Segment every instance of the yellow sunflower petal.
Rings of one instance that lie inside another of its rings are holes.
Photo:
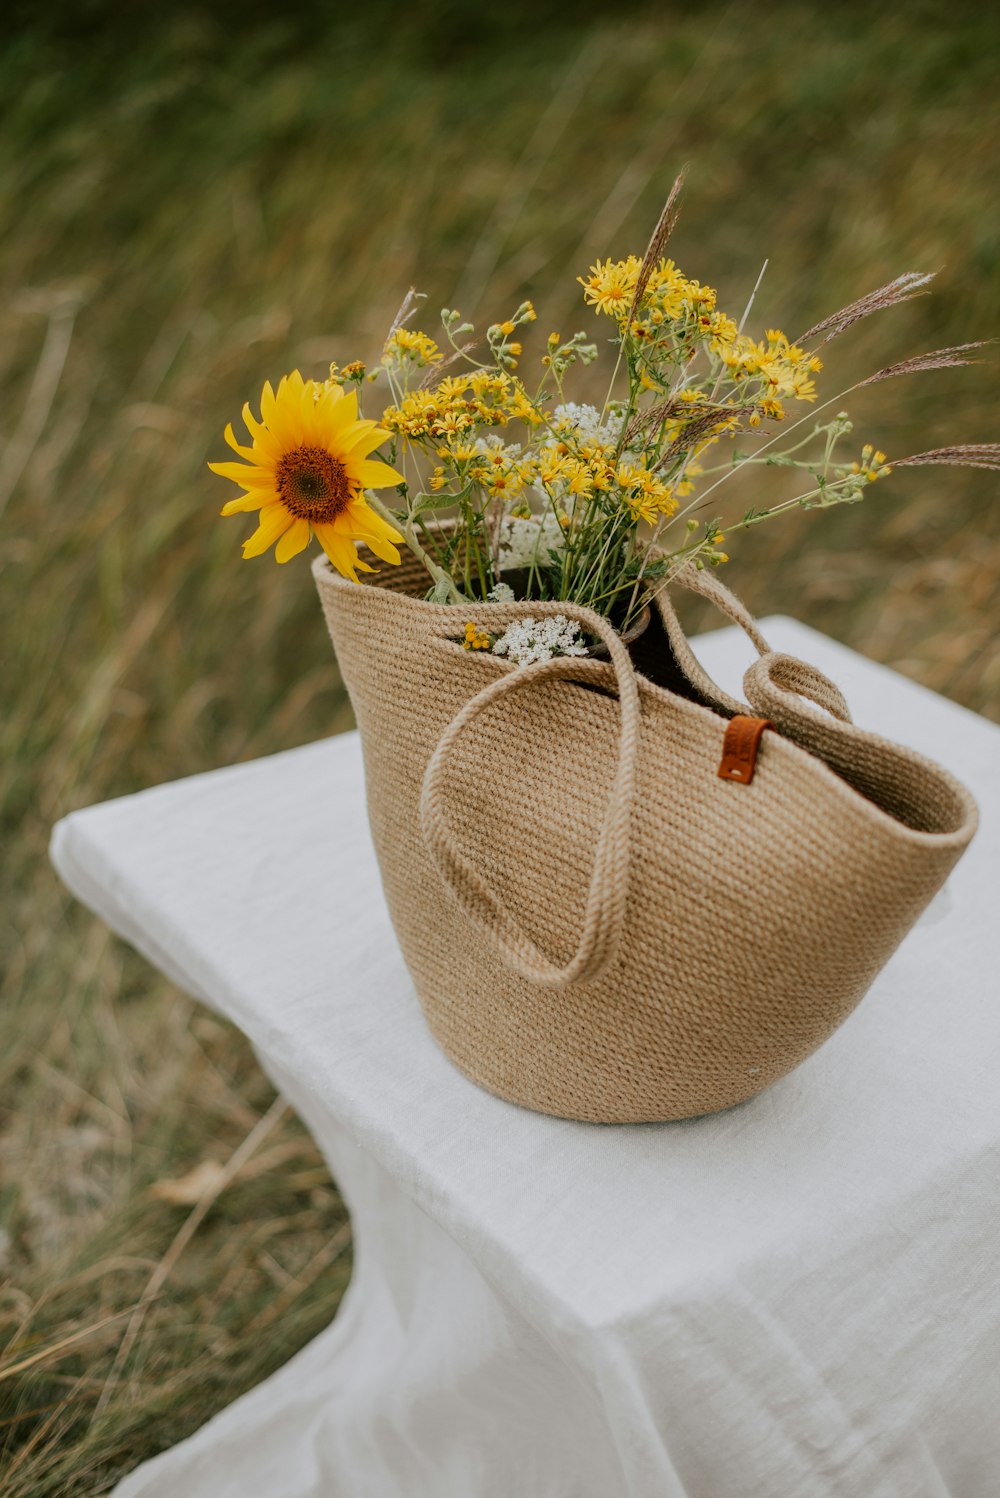
[[[228,461],[226,462],[211,462],[207,465],[211,471],[236,483],[248,486],[253,485],[272,484],[273,474],[258,466],[249,466],[243,463]]]
[[[340,455],[347,451],[347,444],[345,433],[351,429],[352,423],[343,421],[339,412],[340,403],[327,401],[324,396],[313,404],[311,416],[306,418],[311,434],[311,440]]]
[[[273,407],[265,419],[267,430],[279,445],[282,451],[300,444],[304,436],[304,424],[300,391],[282,382],[274,399]],[[265,405],[262,396],[262,413]]]
[[[338,531],[332,523],[323,522],[313,525],[313,530],[331,563],[341,575],[356,583],[358,579],[356,574],[359,564],[354,544],[346,535]]]
[[[298,382],[293,384],[290,382],[288,388],[289,393],[288,400],[293,402],[302,419],[307,420],[315,413],[317,403],[316,398],[311,387],[302,382],[300,377]]]
[[[281,502],[277,502],[263,507],[260,516],[260,523],[257,530],[243,545],[243,557],[250,558],[263,554],[293,524],[293,517]]]
[[[378,537],[373,534],[366,534],[358,538],[377,556],[384,561],[397,566],[401,560],[400,553],[396,547],[382,537]]]
[[[299,440],[302,445],[331,447],[335,441],[336,418],[332,413],[332,407],[321,399],[317,400],[314,386],[310,384],[300,388],[290,388],[287,398],[289,415],[289,425],[299,432]]]
[[[229,446],[239,455],[249,461],[253,461],[255,455],[252,449],[240,444],[236,439],[233,428],[232,423],[228,423],[224,431],[224,439]]]
[[[275,435],[253,416],[249,403],[245,403],[242,409],[242,419],[253,441],[252,454],[254,460],[273,464],[281,457],[282,445]]]
[[[275,550],[275,558],[278,563],[285,563],[305,549],[310,539],[310,527],[308,521],[300,518],[293,521],[292,525],[278,540]]]
[[[380,428],[372,420],[357,423],[343,434],[342,441],[344,452],[354,459],[364,458],[392,435],[387,430]]]
[[[261,419],[265,426],[269,426],[274,412],[275,398],[273,389],[269,381],[265,381],[262,391],[260,404],[261,414]]]
[[[314,398],[314,406],[323,413],[325,420],[332,430],[340,432],[358,421],[357,391],[346,392],[342,387],[322,388],[318,398]]]
[[[398,529],[376,512],[363,499],[358,498],[348,505],[343,514],[344,528],[350,530],[351,534],[360,535],[373,534],[391,542],[401,542],[404,538]]]
[[[229,501],[221,508],[220,515],[229,516],[236,513],[259,510],[267,504],[275,502],[278,496],[272,491],[258,491],[254,493],[245,493]]]
[[[242,418],[252,439],[254,439],[267,432],[267,427],[253,415],[249,402],[245,402],[242,408]]]
[[[278,447],[278,454],[272,461],[276,467],[283,455],[307,443],[308,439],[299,413],[283,409],[276,414],[271,431],[273,437]]]
[[[384,462],[365,458],[351,465],[360,483],[369,488],[395,486],[405,482],[404,476]]]
[[[298,398],[305,387],[305,382],[300,372],[296,369],[283,376],[280,381],[276,395],[278,399],[293,397]]]

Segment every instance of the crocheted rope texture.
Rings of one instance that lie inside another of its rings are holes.
[[[771,651],[742,603],[713,575],[689,569],[671,583],[705,595],[746,631],[760,655],[744,676],[745,704],[723,692],[697,663],[666,592],[657,599],[657,639],[681,692],[638,673],[619,638],[600,615],[564,602],[444,606],[425,603],[426,575],[411,559],[361,586],[343,580],[320,558],[313,574],[361,734],[371,828],[393,924],[430,1028],[445,1052],[468,1077],[504,1098],[546,1113],[600,1122],[673,1120],[726,1108],[759,1092],[810,1055],[850,1013],[967,846],[976,828],[976,804],[959,782],[922,756],[854,726],[837,686],[804,662]],[[467,617],[494,634],[516,618],[560,614],[576,620],[608,647],[609,659],[559,658],[526,667],[461,647]],[[716,774],[728,719],[739,712],[769,719],[751,784],[728,783]]]

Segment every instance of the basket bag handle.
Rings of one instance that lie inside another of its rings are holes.
[[[712,573],[688,565],[671,578],[671,586],[680,586],[708,600],[745,631],[762,659],[750,667],[744,678],[744,688],[754,709],[794,737],[810,728],[817,716],[795,700],[804,696],[842,722],[852,722],[848,705],[838,687],[817,669],[793,657],[773,652],[743,602]],[[706,673],[692,650],[674,609],[666,586],[656,595],[655,603],[675,657],[687,677],[713,706],[733,714],[747,714],[748,706],[722,690]]]
[[[517,669],[494,680],[464,705],[443,733],[428,764],[422,786],[419,811],[422,836],[441,877],[466,916],[486,938],[509,968],[535,985],[557,989],[598,978],[616,960],[626,922],[631,850],[631,818],[636,796],[636,767],[641,725],[641,703],[636,672],[627,649],[609,622],[589,609],[567,602],[527,602],[511,607],[511,617],[558,615],[580,622],[607,647],[611,663],[576,657],[557,657]],[[447,820],[449,764],[456,743],[480,715],[511,692],[535,690],[551,681],[567,678],[617,686],[620,713],[617,764],[596,846],[580,936],[573,956],[562,966],[552,960],[527,934],[458,845]],[[795,658],[772,653],[750,614],[736,596],[714,577],[687,566],[670,581],[706,597],[746,632],[762,658],[746,673],[745,686],[756,710],[764,712],[777,726],[795,732],[815,723],[818,715],[797,705],[794,694],[807,697],[841,721],[850,723],[848,707],[837,687],[818,671]],[[706,698],[728,713],[747,713],[747,707],[718,688],[695,658],[663,588],[655,601],[678,662]]]
[[[625,923],[630,859],[630,836],[641,713],[637,678],[626,647],[608,622],[591,611],[569,603],[535,603],[517,612],[536,616],[557,613],[585,624],[607,646],[618,691],[620,719],[617,765],[596,847],[580,937],[575,953],[563,967],[555,964],[523,930],[453,839],[446,817],[448,764],[456,741],[488,707],[511,692],[530,690],[558,678],[607,680],[609,672],[605,662],[561,656],[520,668],[493,681],[465,704],[444,732],[426,769],[420,800],[420,820],[423,837],[442,877],[467,917],[483,932],[508,966],[524,978],[540,986],[561,988],[599,976],[616,957]]]

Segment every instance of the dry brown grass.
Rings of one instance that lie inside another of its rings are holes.
[[[447,3],[432,34],[374,13],[299,37],[281,26],[223,28],[190,12],[127,43],[101,30],[84,47],[28,30],[12,38],[0,70],[7,125],[0,141],[0,182],[7,210],[0,275],[4,533],[0,623],[5,651],[2,1043],[3,1287],[0,1293],[0,1483],[7,1498],[91,1495],[273,1368],[331,1316],[349,1271],[343,1208],[314,1148],[295,1119],[269,1112],[273,1098],[242,1038],[173,989],[67,899],[44,859],[50,824],[72,807],[335,732],[351,722],[304,567],[239,562],[240,521],[215,518],[222,496],[203,464],[221,453],[221,426],[267,376],[373,354],[406,286],[490,319],[531,294],[542,311],[539,334],[588,325],[573,278],[597,255],[641,247],[680,162],[692,163],[671,254],[739,309],[769,255],[754,321],[796,329],[910,266],[944,267],[935,293],[871,317],[830,346],[830,380],[844,382],[921,350],[998,332],[996,22],[955,11],[946,30],[930,7],[875,16],[778,0],[766,17],[741,4],[547,23],[532,57],[522,43],[528,12],[478,36]],[[919,470],[880,483],[863,505],[730,537],[730,580],[758,612],[790,612],[977,710],[1000,717],[1000,665],[995,630],[1000,553],[993,474]],[[892,454],[997,437],[995,365],[880,384],[855,403],[859,434]],[[229,1162],[265,1117],[269,1131],[197,1221],[153,1189],[206,1161]],[[734,503],[774,499],[768,469]]]

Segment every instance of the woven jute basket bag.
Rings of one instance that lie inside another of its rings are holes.
[[[700,669],[665,593],[658,597],[650,626],[629,653],[602,617],[567,603],[478,604],[470,610],[424,602],[428,578],[414,558],[360,586],[342,579],[321,558],[313,569],[338,661],[356,713],[363,746],[370,822],[391,916],[429,1026],[444,1051],[467,1076],[499,1096],[547,1114],[600,1122],[672,1120],[712,1112],[747,1099],[797,1066],[843,1022],[946,877],[976,830],[976,806],[962,785],[929,760],[854,726],[838,688],[813,668],[770,649],[740,602],[710,574],[689,570],[673,582],[708,596],[747,632],[760,654],[743,679],[747,704],[728,696]],[[560,658],[524,667],[461,646],[467,614],[495,634],[517,617],[563,613],[604,642],[607,659]]]

